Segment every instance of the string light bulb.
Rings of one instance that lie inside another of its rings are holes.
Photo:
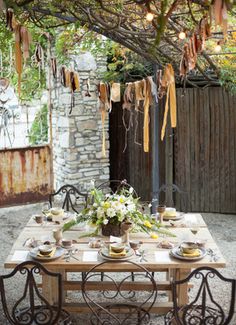
[[[218,53],[219,52],[220,52],[222,48],[221,47],[220,43],[218,42],[214,49],[214,51]]]
[[[146,15],[146,20],[150,22],[154,19],[154,15],[150,12],[149,11]]]
[[[184,40],[186,37],[186,33],[183,31],[181,31],[178,36],[180,38],[178,39]]]

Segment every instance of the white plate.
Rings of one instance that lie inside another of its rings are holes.
[[[171,217],[167,216],[164,215],[163,218],[163,220],[167,221],[172,220],[173,220],[173,221],[182,219],[184,215],[184,212],[176,212],[176,216]]]
[[[66,251],[66,250],[60,247],[57,247],[55,252],[53,256],[38,256],[38,254],[39,250],[38,247],[34,248],[29,252],[29,254],[33,259],[41,261],[52,261],[57,259],[61,257]]]
[[[199,260],[206,256],[207,252],[205,248],[198,248],[200,252],[200,256],[192,257],[182,256],[180,251],[180,247],[178,246],[174,247],[174,248],[170,250],[170,255],[178,259],[184,260],[195,261]]]

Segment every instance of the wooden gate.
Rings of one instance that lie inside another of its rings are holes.
[[[177,90],[178,124],[176,131],[174,146],[174,159],[175,183],[188,192],[188,211],[195,211],[208,212],[231,213],[236,213],[236,163],[236,97],[231,95],[222,88],[218,87],[217,88],[195,89],[187,89],[183,97],[181,88]]]
[[[187,193],[187,207],[188,211],[231,213],[236,213],[236,97],[231,95],[219,87],[202,89],[188,88],[183,96],[183,89],[177,89],[177,126],[175,130],[167,129],[165,140],[160,145],[159,163],[160,167],[160,185],[166,183],[174,183]],[[125,143],[125,130],[122,119],[123,111],[120,104],[116,104],[113,108],[110,118],[110,147],[111,179],[127,179],[135,188],[143,200],[151,200],[151,175],[152,164],[151,153],[144,153],[142,145],[136,143],[142,143],[142,130],[143,117],[141,113],[137,116],[133,113],[131,126],[127,134],[127,148],[123,154]],[[164,110],[164,99],[158,103],[160,107],[160,126]],[[128,127],[130,112],[128,112],[125,120]],[[135,124],[138,120],[139,126],[135,132]]]
[[[51,152],[50,147],[46,145],[46,146],[31,147],[0,150],[0,206],[13,205],[31,202],[36,202],[47,198],[52,189],[52,180],[51,165],[50,161],[51,157]]]

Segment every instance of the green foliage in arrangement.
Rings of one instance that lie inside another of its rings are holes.
[[[47,105],[44,105],[38,112],[36,115],[31,127],[29,134],[29,141],[30,145],[36,145],[49,142],[48,141],[48,112]]]

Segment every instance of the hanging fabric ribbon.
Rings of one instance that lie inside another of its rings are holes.
[[[90,88],[90,81],[89,77],[86,81],[86,89],[85,96],[87,97],[91,97]]]
[[[143,135],[143,142],[144,152],[149,152],[149,108],[152,103],[152,84],[150,78],[152,77],[148,77],[146,80],[146,88],[144,104],[144,116]]]
[[[136,111],[140,109],[140,101],[143,101],[145,99],[145,95],[146,89],[145,90],[146,84],[145,80],[142,80],[134,82],[135,94],[135,109]]]
[[[116,102],[120,102],[121,100],[121,94],[120,87],[120,83],[112,83],[111,88],[111,93],[110,97],[111,101],[115,103]]]
[[[14,13],[12,8],[8,8],[6,12],[6,27],[8,27],[10,31],[13,31],[16,26],[15,25]]]
[[[24,61],[26,61],[29,56],[29,48],[32,40],[31,35],[27,28],[23,26],[21,26],[20,32],[23,54]]]
[[[165,131],[167,122],[167,118],[169,109],[169,106],[170,106],[170,114],[171,126],[172,128],[176,127],[176,98],[175,81],[175,77],[173,68],[171,64],[167,64],[167,65],[165,69],[162,81],[163,86],[167,87],[165,109],[163,123],[161,133],[161,140],[163,140],[165,135]],[[169,105],[169,101],[170,103],[170,105]]]
[[[55,80],[57,77],[57,62],[55,57],[52,57],[51,60],[51,66],[52,74]]]
[[[105,127],[106,111],[110,109],[109,105],[108,94],[107,84],[105,83],[100,82],[100,83],[98,86],[99,97],[100,103],[101,118],[102,124],[102,156],[105,157],[106,157],[106,144],[105,131]]]
[[[18,23],[15,29],[15,63],[16,71],[18,75],[18,93],[20,97],[21,89],[21,83],[22,65],[22,59],[21,42],[21,25],[19,24]]]

